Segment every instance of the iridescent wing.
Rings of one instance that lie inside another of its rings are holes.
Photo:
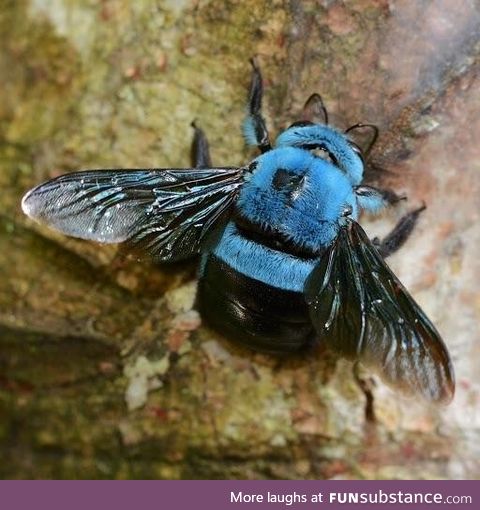
[[[182,260],[198,253],[207,234],[227,213],[243,181],[244,169],[240,168],[120,170],[95,170],[64,175],[42,184],[28,192],[22,200],[23,211],[30,217],[67,235],[103,243],[127,243],[133,247],[145,250],[157,261],[173,261]]]
[[[429,401],[448,402],[453,398],[455,383],[453,369],[447,349],[434,326],[387,265],[358,223],[351,221],[346,227],[342,228],[336,240],[324,254],[307,281],[305,290],[311,318],[320,339],[339,355],[351,360],[357,360],[379,374],[389,384],[407,394],[420,394]]]

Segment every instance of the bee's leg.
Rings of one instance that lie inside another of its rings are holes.
[[[247,115],[244,121],[243,128],[245,138],[248,144],[258,146],[259,150],[263,153],[271,149],[271,146],[265,121],[261,113],[262,104],[263,88],[262,78],[260,70],[254,58],[251,59],[252,69],[252,73],[250,86],[248,96]]]
[[[194,129],[194,135],[191,146],[191,162],[193,167],[198,168],[208,168],[212,167],[212,164],[209,150],[209,146],[207,138],[203,130],[197,126],[196,122],[194,120],[191,125]]]
[[[363,375],[361,367],[358,362],[355,362],[353,366],[353,373],[355,381],[359,388],[365,396],[365,418],[366,422],[371,424],[376,422],[374,391],[375,385],[375,381],[373,378]]]
[[[406,195],[398,195],[390,189],[381,189],[365,185],[360,185],[355,188],[355,193],[357,197],[357,201],[361,209],[374,214],[378,213],[386,207],[393,205],[402,200],[406,199]]]
[[[397,251],[406,241],[411,234],[416,224],[418,218],[421,212],[426,209],[426,205],[424,203],[422,206],[408,213],[401,218],[400,219],[394,228],[384,239],[380,240],[376,237],[372,241],[375,245],[382,256],[385,258]]]

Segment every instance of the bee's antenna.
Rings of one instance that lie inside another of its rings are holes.
[[[328,125],[329,123],[329,118],[328,113],[321,96],[317,93],[313,93],[307,100],[304,105],[302,115],[302,119],[311,121],[315,123],[322,123]]]
[[[346,134],[356,129],[367,128],[371,129],[373,133],[373,135],[368,146],[364,152],[366,156],[368,156],[372,148],[376,142],[378,138],[379,134],[379,130],[377,126],[372,124],[357,123],[351,126],[343,132]]]

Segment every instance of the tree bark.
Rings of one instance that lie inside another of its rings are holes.
[[[480,302],[479,226],[480,114],[479,44],[480,12],[477,2],[360,0],[350,1],[160,1],[4,0],[0,13],[0,190],[0,477],[11,478],[472,478],[480,476],[480,432],[478,355]],[[455,401],[446,409],[399,397],[366,373],[362,385],[356,382],[351,365],[320,352],[281,361],[244,350],[204,327],[192,307],[195,291],[195,262],[165,268],[122,258],[114,247],[102,247],[60,236],[27,220],[19,210],[21,195],[34,184],[75,169],[189,166],[190,122],[195,118],[209,136],[214,164],[243,165],[255,154],[244,146],[240,130],[250,72],[248,58],[258,54],[265,80],[265,114],[273,134],[297,119],[303,103],[312,92],[321,92],[333,123],[343,129],[359,121],[376,123],[382,132],[372,155],[377,171],[369,174],[370,181],[408,194],[409,201],[379,219],[366,218],[362,221],[373,236],[388,231],[402,213],[424,201],[428,207],[410,241],[388,262],[437,325],[451,352],[458,377]]]

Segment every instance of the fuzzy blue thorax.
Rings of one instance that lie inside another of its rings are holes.
[[[256,159],[257,166],[250,179],[244,185],[239,195],[236,206],[239,215],[258,227],[275,231],[300,248],[304,248],[310,252],[319,253],[333,241],[343,220],[342,213],[347,206],[351,208],[351,217],[355,219],[357,215],[357,203],[351,183],[343,171],[331,163],[313,155],[307,150],[291,147],[282,147],[266,153]]]
[[[345,172],[330,162],[314,155],[307,150],[294,147],[282,147],[267,152],[254,160],[255,168],[242,187],[236,203],[236,215],[255,227],[257,231],[264,231],[267,238],[272,232],[292,245],[311,254],[311,258],[300,258],[269,247],[248,238],[240,231],[234,221],[229,222],[213,252],[219,258],[237,271],[274,287],[302,293],[307,278],[317,262],[317,257],[334,241],[345,218],[342,214],[347,207],[351,209],[350,218],[358,217],[357,201],[352,185]]]
[[[288,129],[283,132],[277,137],[276,144],[278,148],[287,146],[296,147],[323,147],[334,159],[339,168],[344,171],[353,186],[361,183],[363,175],[363,163],[361,159],[355,152],[350,144],[346,135],[329,126],[318,124],[304,126],[295,126]]]

